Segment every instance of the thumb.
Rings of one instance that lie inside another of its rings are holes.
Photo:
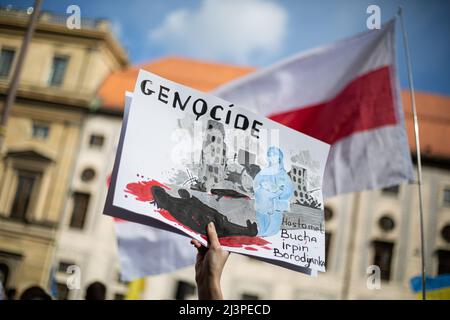
[[[207,227],[207,231],[208,241],[209,245],[214,249],[217,249],[221,247],[216,230],[215,226],[213,222],[210,222]]]

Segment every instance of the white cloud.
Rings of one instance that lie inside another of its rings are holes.
[[[285,9],[275,2],[264,0],[203,0],[199,8],[195,9],[178,9],[167,15],[161,24],[150,32],[150,39],[166,47],[172,51],[181,54],[185,54],[206,59],[225,59],[240,63],[252,63],[254,59],[259,59],[272,56],[280,50],[287,32],[287,25],[288,15]]]

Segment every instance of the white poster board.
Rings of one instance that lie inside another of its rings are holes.
[[[222,245],[226,250],[243,254],[309,274],[325,270],[325,231],[323,215],[322,178],[329,150],[329,145],[216,97],[175,83],[148,72],[140,70],[129,108],[125,113],[120,140],[104,213],[113,216],[187,235],[206,245],[206,226],[210,221],[214,222]]]

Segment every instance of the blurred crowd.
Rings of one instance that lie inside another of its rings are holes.
[[[0,281],[0,300],[53,300],[52,296],[41,287],[37,285],[33,285],[28,287],[17,297],[17,289],[9,289],[5,291],[2,286]],[[106,286],[102,282],[96,281],[90,284],[86,289],[85,294],[85,300],[106,300]]]

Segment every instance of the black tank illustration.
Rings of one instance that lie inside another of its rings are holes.
[[[198,233],[206,235],[206,227],[209,222],[214,222],[217,232],[219,237],[236,236],[256,236],[258,232],[256,222],[246,221],[247,226],[242,226],[228,221],[228,218],[220,213],[215,209],[210,207],[203,203],[197,198],[191,195],[186,189],[178,189],[179,198],[174,197],[167,193],[166,190],[158,186],[152,186],[152,192],[154,200],[157,207],[167,210],[173,217],[186,226]]]

